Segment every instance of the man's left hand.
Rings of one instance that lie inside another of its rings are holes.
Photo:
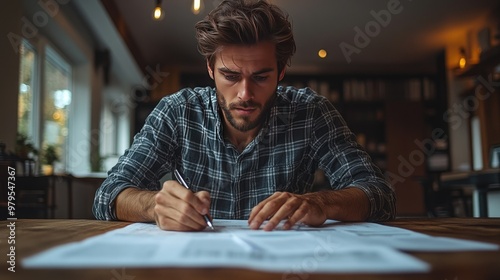
[[[323,224],[327,218],[325,206],[321,198],[320,199],[321,192],[317,193],[310,193],[301,195],[284,192],[276,192],[253,208],[248,221],[250,228],[254,229],[258,229],[266,219],[270,218],[268,222],[264,227],[263,230],[270,231],[274,229],[282,220],[286,220],[282,228],[288,230],[298,222],[299,222],[312,226],[319,226]]]

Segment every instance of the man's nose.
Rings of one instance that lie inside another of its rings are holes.
[[[239,86],[238,91],[238,98],[243,101],[247,101],[252,99],[253,98],[253,94],[251,88],[251,82],[246,79],[242,79]]]

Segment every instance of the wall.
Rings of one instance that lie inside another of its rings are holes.
[[[102,104],[107,108],[104,111],[109,114],[110,117],[101,119],[101,135],[108,134],[104,137],[107,140],[103,147],[101,147],[101,153],[103,156],[120,155],[130,146],[130,139],[131,121],[136,105],[136,98],[132,88],[114,75],[112,75],[108,84],[103,90]],[[108,141],[112,139],[116,141]]]
[[[22,9],[21,2],[17,0],[7,0],[2,2],[2,9],[0,9],[0,17],[2,22],[0,25],[0,56],[2,61],[0,67],[0,90],[2,103],[0,101],[0,141],[4,141],[7,146],[7,150],[14,150],[15,141],[17,129],[17,113],[18,103],[19,81],[19,54],[15,52],[11,43],[8,38],[8,34],[14,34],[21,35],[21,23]]]
[[[91,63],[85,63],[77,66],[73,68],[73,91],[72,104],[78,106],[72,106],[70,124],[73,128],[74,133],[68,136],[69,146],[69,152],[68,171],[73,172],[77,170],[81,172],[90,172],[90,166],[89,157],[90,153],[90,142],[89,137],[90,133],[90,122],[88,118],[82,118],[80,117],[78,121],[73,121],[75,117],[88,115],[91,105],[89,84],[91,83],[93,74],[92,69],[93,67]]]
[[[451,160],[451,169],[456,171],[465,170],[471,170],[471,151],[470,130],[468,118],[463,118],[461,114],[452,108],[459,108],[462,104],[462,99],[459,95],[471,86],[471,82],[463,80],[457,79],[452,71],[448,71],[448,85],[449,89],[448,102],[448,108],[451,108],[450,114],[453,116],[457,116],[456,121],[449,122],[449,136]]]

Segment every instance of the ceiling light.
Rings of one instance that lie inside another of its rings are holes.
[[[203,8],[203,1],[201,0],[193,0],[193,3],[191,7],[191,11],[196,15],[200,13],[200,12]]]
[[[465,49],[463,48],[460,49],[459,67],[461,69],[465,68],[466,64],[466,58]]]
[[[318,56],[321,58],[325,58],[327,55],[327,54],[326,50],[322,49],[321,48],[318,52]]]
[[[156,0],[156,4],[155,8],[153,12],[153,19],[156,20],[162,20],[164,17],[164,12],[161,7],[161,0]]]

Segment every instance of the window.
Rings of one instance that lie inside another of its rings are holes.
[[[35,64],[37,57],[34,48],[27,43],[21,44],[20,53],[21,60],[20,71],[20,80],[19,99],[18,122],[18,132],[30,138],[33,138],[33,125],[34,121],[33,116],[33,99],[34,77]]]
[[[70,111],[72,79],[71,78],[71,65],[49,45],[45,43],[39,43],[35,46],[26,41],[21,45],[20,89],[19,94],[18,133],[26,136],[33,141],[40,151],[39,161],[44,164],[44,150],[51,146],[55,149],[61,169],[65,170],[67,162],[66,156],[68,128]]]
[[[498,145],[493,145],[490,150],[490,168],[499,168],[500,166],[500,144],[496,144]]]
[[[44,84],[43,117],[43,130],[42,147],[53,146],[59,156],[61,164],[65,167],[66,161],[64,155],[66,155],[68,129],[69,107],[71,103],[71,70],[69,64],[52,49],[46,46],[46,54],[44,64]]]
[[[471,119],[471,126],[472,144],[473,166],[473,170],[479,170],[483,169],[483,163],[481,139],[481,134],[480,121],[478,116],[473,116]]]

